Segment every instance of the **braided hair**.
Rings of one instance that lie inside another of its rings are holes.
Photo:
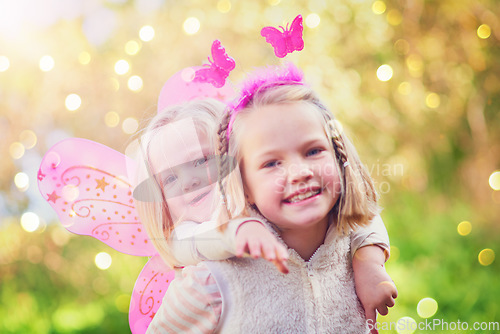
[[[297,69],[293,67],[294,73],[293,79],[288,81],[283,72],[290,71],[291,64],[286,69],[281,69],[281,73],[277,75],[268,75],[267,79],[262,80],[262,75],[257,79],[248,79],[251,83],[245,83],[246,87],[252,87],[250,91],[244,90],[237,103],[227,108],[221,120],[217,134],[219,139],[218,154],[222,157],[227,156],[236,157],[237,162],[241,162],[242,158],[238,150],[240,138],[238,130],[245,118],[246,114],[257,108],[274,104],[301,102],[312,104],[321,116],[325,127],[325,133],[331,140],[337,163],[337,168],[342,181],[342,191],[339,199],[332,210],[339,233],[345,234],[359,226],[366,226],[373,217],[379,213],[379,208],[377,202],[378,197],[372,180],[367,169],[361,162],[356,150],[345,134],[337,125],[333,115],[322,103],[312,89],[296,77]],[[219,179],[219,186],[223,199],[227,197],[226,192],[230,187],[229,183]],[[221,158],[219,175],[227,175],[226,171],[228,167],[227,160]],[[231,216],[231,208],[226,205],[225,215],[223,219]],[[230,193],[230,199],[240,194]],[[247,208],[250,208],[250,204],[246,202]]]

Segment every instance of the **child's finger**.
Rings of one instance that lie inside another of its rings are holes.
[[[288,274],[289,270],[288,268],[287,261],[285,260],[276,260],[272,261],[274,265],[275,265],[279,272],[283,273],[284,274]]]
[[[257,258],[262,256],[261,246],[260,243],[254,240],[250,240],[248,243],[249,252],[250,254],[253,258]]]
[[[244,242],[236,244],[236,250],[235,254],[238,258],[239,257],[243,256],[246,251],[247,247],[247,241]]]
[[[370,332],[370,334],[378,334],[378,332],[376,328],[376,311],[373,309],[369,309],[365,311],[365,315],[368,323],[372,329]]]
[[[273,245],[268,243],[262,245],[263,255],[264,258],[269,261],[274,261],[276,258],[276,253]]]
[[[276,254],[278,259],[283,260],[287,260],[289,256],[288,250],[282,245],[280,244],[277,245]]]
[[[381,306],[380,305],[377,309],[377,310],[380,314],[385,316],[386,315],[388,314],[388,307],[385,305]]]

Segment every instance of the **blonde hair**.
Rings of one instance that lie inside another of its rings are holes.
[[[154,176],[158,171],[154,171],[150,156],[153,140],[164,126],[173,122],[188,118],[193,119],[197,132],[201,132],[208,138],[212,152],[215,152],[216,132],[218,121],[225,107],[225,104],[214,99],[206,99],[202,100],[195,100],[179,105],[169,107],[161,111],[149,121],[148,125],[139,133],[141,156],[138,160],[138,169],[137,174],[155,179],[155,182],[149,182],[147,191],[157,199],[153,201],[143,201],[139,198],[135,198],[135,205],[142,223],[155,248],[166,263],[172,266],[177,263],[171,254],[168,242],[178,221],[173,221],[171,214],[162,191],[162,188]],[[138,179],[134,186],[137,187]]]
[[[245,115],[256,109],[267,105],[304,102],[313,105],[319,114],[325,128],[325,134],[331,139],[337,163],[337,168],[342,181],[342,190],[339,200],[332,210],[339,233],[345,234],[359,226],[367,225],[372,218],[380,212],[377,202],[377,196],[373,182],[365,166],[361,163],[357,151],[348,139],[346,135],[335,127],[334,118],[309,86],[299,83],[280,83],[272,86],[263,86],[255,91],[242,109],[238,110],[236,116],[228,113],[223,117],[218,131],[219,141],[219,154],[237,157],[236,161],[241,162],[242,158],[239,149],[241,128],[244,121]],[[230,192],[228,184],[220,186],[221,190],[226,189],[230,198],[241,198],[241,194]],[[234,120],[231,133],[227,131],[231,116]],[[228,168],[222,164],[221,169]],[[228,211],[232,210],[231,206]]]

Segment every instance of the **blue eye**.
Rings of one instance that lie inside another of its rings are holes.
[[[279,165],[279,161],[275,160],[267,162],[263,165],[263,168],[271,168],[275,167]]]
[[[197,167],[202,165],[206,163],[209,159],[209,157],[204,157],[199,159],[198,159],[193,162],[194,167]]]
[[[308,151],[307,150],[306,156],[311,156],[319,154],[325,150],[320,148],[319,148],[316,148],[312,149]]]
[[[177,179],[178,178],[174,175],[170,175],[166,177],[162,180],[163,185],[168,185],[176,181]]]

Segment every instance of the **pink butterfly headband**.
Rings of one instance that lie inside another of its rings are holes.
[[[262,92],[271,88],[284,85],[301,85],[305,84],[303,80],[304,78],[302,71],[296,67],[293,63],[287,63],[284,67],[276,66],[272,66],[259,70],[248,76],[244,82],[243,80],[240,96],[235,103],[230,104],[228,109],[231,114],[227,130],[227,139],[229,139],[235,119],[238,113],[250,103],[256,93]]]

